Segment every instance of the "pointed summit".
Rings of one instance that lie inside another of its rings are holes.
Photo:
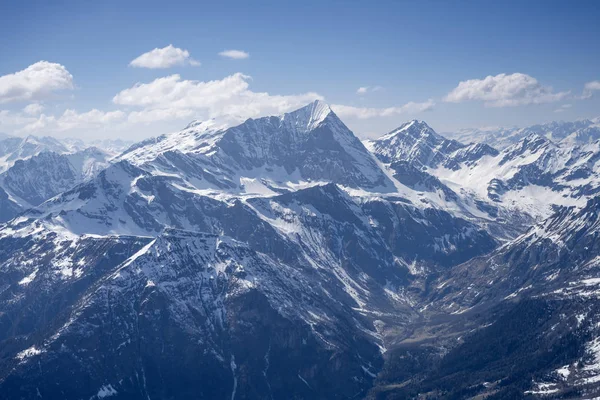
[[[255,170],[261,168],[269,168],[274,171],[278,168],[283,168],[287,174],[293,173],[305,180],[336,183],[346,186],[387,190],[393,186],[391,182],[377,164],[375,160],[361,142],[345,124],[340,120],[326,103],[317,100],[297,110],[278,116],[249,119],[240,125],[226,130],[223,135],[214,145],[221,163],[225,162],[229,168],[236,168],[240,170]]]
[[[533,131],[516,143],[508,147],[504,151],[504,156],[499,165],[504,165],[507,161],[513,160],[526,154],[542,153],[549,152],[556,150],[558,146],[549,139]]]
[[[556,144],[552,141],[546,137],[536,132],[532,132],[513,145],[507,148],[507,152],[515,152],[522,153],[525,151],[537,152],[539,150],[543,148],[555,148]]]
[[[462,144],[453,140],[449,140],[436,133],[428,124],[420,120],[412,120],[383,136],[369,143],[369,147],[383,163],[390,163],[396,161],[403,161],[414,162],[418,166],[424,166],[433,167],[446,160],[451,153],[463,147]]]
[[[403,124],[399,127],[385,135],[379,138],[378,140],[388,140],[393,138],[396,136],[404,136],[408,135],[414,138],[431,136],[436,139],[445,139],[438,134],[424,121],[415,119],[410,121]]]
[[[308,131],[313,130],[331,114],[335,115],[328,104],[320,100],[316,100],[301,108],[283,115],[281,119],[295,127],[296,129]]]

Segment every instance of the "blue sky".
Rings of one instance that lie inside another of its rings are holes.
[[[204,2],[102,1],[104,2],[46,1],[3,1],[0,10],[0,131],[18,134],[44,134],[80,137],[112,136],[136,139],[175,130],[195,118],[247,118],[284,111],[316,97],[326,100],[351,128],[362,137],[382,134],[410,119],[423,119],[440,132],[469,127],[526,125],[559,119],[570,120],[600,116],[600,6],[597,1],[561,2],[549,1],[379,2],[349,1],[255,2],[230,1]],[[145,60],[160,61],[165,68],[148,68],[129,64],[143,53],[173,45],[171,53],[166,51]],[[218,53],[233,49],[248,53],[248,58],[229,58]],[[178,61],[172,66],[167,59],[175,56]]]

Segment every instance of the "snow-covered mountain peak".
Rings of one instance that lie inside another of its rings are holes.
[[[550,144],[554,143],[550,139],[536,132],[531,132],[533,133],[530,133],[522,139],[520,143],[523,144],[529,145],[530,144],[541,145]]]
[[[504,154],[504,158],[505,162],[518,156],[522,156],[525,154],[535,154],[541,151],[546,151],[556,149],[558,146],[553,142],[547,138],[537,133],[533,132],[530,133],[518,142],[505,149]]]
[[[329,105],[324,102],[316,99],[315,101],[299,109],[282,115],[281,119],[286,122],[295,126],[297,130],[309,131],[313,130],[331,114],[334,114]]]
[[[4,171],[11,167],[17,160],[26,159],[36,155],[43,151],[50,151],[60,154],[64,154],[69,152],[68,148],[57,140],[50,137],[39,137],[31,135],[26,137],[12,137],[4,139],[0,139],[0,172]]]
[[[424,121],[415,119],[405,123],[400,126],[387,134],[383,136],[377,140],[388,140],[399,139],[403,136],[410,136],[415,138],[422,137],[431,137],[437,139],[444,139],[439,135]]]
[[[204,121],[202,120],[193,120],[183,129],[189,129],[194,128],[203,124]]]
[[[226,129],[230,126],[225,119],[212,118],[205,120],[194,120],[185,127],[182,132],[188,131],[192,131],[198,133],[212,132]]]
[[[286,175],[297,173],[301,180],[331,182],[353,187],[377,187],[388,190],[391,183],[377,164],[374,158],[354,134],[335,114],[325,103],[317,101],[295,111],[276,117],[265,117],[257,119],[250,119],[238,126],[227,129],[219,139],[215,141],[213,158],[225,165],[236,168],[245,174],[249,171],[265,168],[272,170],[283,167]]]
[[[452,156],[452,160],[457,163],[464,163],[468,165],[471,165],[481,159],[482,157],[487,156],[495,157],[500,153],[496,149],[486,144],[482,143],[472,143],[456,151]],[[455,164],[449,164],[450,167],[455,166]]]
[[[267,139],[260,138],[259,132],[269,131],[268,136],[291,134],[302,134],[312,131],[316,128],[330,116],[334,116],[332,109],[326,103],[317,100],[299,109],[275,117],[271,116],[254,119],[249,119],[237,126],[231,126],[230,120],[217,118],[206,120],[193,120],[182,130],[143,141],[130,147],[117,158],[126,159],[137,165],[145,163],[156,159],[159,155],[169,151],[179,151],[183,153],[214,153],[217,147],[221,147],[218,142],[228,142],[228,138],[238,136],[243,132],[244,136],[251,136],[250,141],[255,142],[263,142]],[[336,123],[344,124],[335,116]]]
[[[183,130],[147,139],[131,146],[116,158],[127,160],[134,164],[139,165],[156,159],[162,154],[171,151],[178,151],[184,153],[203,153],[210,150],[216,141],[221,137],[223,132],[229,127],[224,121],[215,119],[205,120],[206,121],[195,120],[188,124]]]
[[[421,166],[428,166],[432,167],[446,160],[449,154],[465,146],[456,141],[447,139],[438,134],[428,125],[424,121],[416,120],[412,120],[376,140],[367,142],[367,146],[382,162],[389,163],[396,161],[404,161],[415,162]]]
[[[68,149],[58,140],[48,136],[39,137],[32,135],[27,135],[22,141],[20,145],[21,148],[35,146],[41,149],[46,150],[61,152],[68,152]]]

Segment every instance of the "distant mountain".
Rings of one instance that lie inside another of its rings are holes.
[[[108,165],[109,154],[94,148],[89,148],[79,152],[67,154],[59,154],[54,152],[44,151],[25,159],[16,160],[13,165],[0,175],[0,188],[5,195],[4,200],[0,200],[0,204],[5,204],[5,211],[0,214],[0,223],[9,220],[19,212],[27,208],[38,205],[60,193],[65,191],[84,181],[93,177]]]
[[[515,127],[501,128],[487,128],[463,129],[456,132],[444,133],[448,137],[463,143],[484,143],[499,149],[503,149],[511,145],[532,134],[542,136],[556,143],[564,142],[570,145],[583,145],[592,143],[600,139],[600,125],[599,118],[594,119],[574,121],[572,122],[556,121],[544,124],[534,125],[522,128]]]
[[[16,137],[10,137],[0,141],[0,173],[11,167],[16,161],[28,158],[38,154],[44,151],[50,151],[60,154],[69,152],[69,149],[57,140],[50,137],[42,137],[28,136],[24,138]]]
[[[405,124],[385,135],[375,140],[365,142],[368,148],[377,155],[380,160],[385,163],[391,163],[397,161],[405,161],[417,167],[425,166],[434,167],[447,161],[448,155],[465,146],[455,140],[449,140],[439,135],[423,121],[414,120]]]
[[[26,160],[19,160],[1,176],[2,186],[12,194],[21,199],[25,200],[27,205],[38,205],[47,199],[71,187],[76,183],[78,178],[76,173],[65,156],[56,153],[48,152],[43,152]]]
[[[88,148],[93,147],[97,148],[112,155],[116,155],[124,151],[135,143],[134,142],[120,139],[101,139],[85,140],[73,138],[66,138],[62,139],[58,139],[72,152],[82,151]]]
[[[558,144],[536,133],[531,133],[501,151],[497,150],[486,144],[476,143],[467,146],[445,139],[423,123],[418,124],[419,128],[409,133],[407,126],[413,126],[414,122],[368,143],[378,158],[394,171],[401,182],[410,185],[411,176],[428,175],[436,179],[438,189],[448,193],[452,192],[465,203],[474,202],[480,211],[494,219],[501,214],[503,218],[516,217],[520,220],[526,215],[534,219],[550,217],[557,206],[583,206],[587,198],[600,193],[600,178],[596,165],[600,159],[600,141],[578,146]],[[397,168],[405,168],[403,162],[421,169],[409,175]],[[400,163],[393,160],[405,160]]]

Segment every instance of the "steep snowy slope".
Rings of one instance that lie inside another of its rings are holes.
[[[14,137],[0,138],[0,222],[8,221],[25,209],[34,206],[92,176],[108,165],[108,155],[102,152],[90,149],[69,154],[69,148],[53,138],[29,136],[25,138]]]
[[[89,147],[82,150],[67,154],[65,156],[77,174],[79,181],[87,180],[95,176],[109,165],[109,161],[112,157],[111,153],[100,148],[94,147]]]
[[[447,161],[450,154],[465,146],[457,141],[446,139],[438,134],[423,121],[413,120],[402,125],[398,128],[375,140],[366,141],[365,144],[383,163],[391,163],[401,161],[407,162],[418,168],[425,166],[434,167]]]
[[[216,120],[210,120],[206,121],[194,121],[189,124],[183,130],[159,136],[154,138],[150,138],[132,145],[122,152],[118,158],[139,164],[154,160],[160,155],[167,152],[198,153],[205,153],[212,144],[222,136],[222,132],[229,126],[220,123]]]
[[[48,137],[42,137],[28,136],[24,138],[16,137],[11,137],[6,139],[0,140],[0,173],[11,167],[16,161],[26,159],[45,151],[55,152],[59,154],[68,153],[68,148],[54,138]]]
[[[595,286],[600,266],[598,256],[600,252],[600,219],[600,197],[595,197],[587,202],[584,208],[564,208],[548,219],[530,229],[527,233],[497,249],[489,255],[474,259],[454,269],[451,273],[439,286],[445,299],[442,304],[461,304],[468,307],[497,299],[510,298],[518,296],[553,292],[555,290],[571,292],[575,288],[586,282],[586,287]]]
[[[4,222],[10,220],[20,213],[24,208],[19,204],[17,200],[10,196],[4,189],[0,187],[0,222]]]
[[[53,152],[43,152],[26,160],[19,160],[1,176],[2,186],[14,196],[24,200],[24,205],[38,205],[47,199],[73,186],[77,181],[78,176],[66,157]]]
[[[578,146],[558,145],[546,138],[534,133],[528,135],[501,151],[484,144],[472,144],[465,146],[442,138],[423,123],[418,124],[420,129],[411,129],[418,123],[413,121],[379,139],[368,142],[368,145],[399,181],[410,187],[423,190],[427,187],[441,191],[455,203],[475,204],[477,209],[492,219],[504,219],[510,221],[508,225],[525,228],[534,220],[539,220],[551,216],[557,206],[584,206],[586,199],[600,191],[600,167],[598,163],[600,156],[600,141]]]
[[[11,201],[17,204],[23,209],[38,205],[50,198],[84,181],[93,177],[100,171],[108,166],[109,154],[94,148],[90,148],[79,152],[67,154],[61,154],[45,151],[24,160],[18,160],[0,176],[0,187],[10,197]],[[0,219],[0,221],[5,221],[10,218]]]
[[[414,369],[409,382],[402,373],[388,368],[384,375],[387,384],[380,384],[375,393],[387,393],[386,398],[411,398],[421,392],[442,399],[496,396],[502,398],[547,397],[565,399],[594,399],[600,394],[600,366],[598,362],[598,337],[600,333],[598,314],[600,307],[600,246],[600,197],[590,199],[583,209],[565,208],[546,221],[530,229],[526,234],[482,257],[477,257],[454,268],[434,283],[428,302],[421,304],[421,310],[428,315],[429,322],[417,327],[410,339],[392,355],[390,363],[402,363],[404,357],[418,357],[421,366]],[[426,342],[427,333],[437,332],[438,347]],[[448,352],[439,351],[446,346],[453,348]]]
[[[490,154],[468,164],[463,162],[453,169],[441,167],[428,171],[452,189],[463,188],[481,201],[491,201],[508,209],[521,211],[537,218],[546,218],[552,214],[555,206],[584,206],[587,197],[598,193],[600,181],[596,164],[600,155],[598,142],[579,147],[560,147],[543,137],[533,134],[512,145],[496,155]]]
[[[44,335],[25,336],[6,353],[1,383],[3,393],[10,397],[32,397],[39,393],[44,397],[82,398],[102,398],[107,390],[122,398],[139,399],[170,397],[235,398],[254,397],[347,398],[363,393],[381,362],[380,349],[371,342],[376,332],[371,322],[337,296],[335,286],[308,271],[278,262],[225,236],[168,230],[148,243],[124,262],[116,262],[98,276],[82,274],[62,279],[81,282],[79,300],[53,320],[41,325]],[[35,275],[23,278],[11,277],[12,282],[28,291],[39,289],[44,280]]]

